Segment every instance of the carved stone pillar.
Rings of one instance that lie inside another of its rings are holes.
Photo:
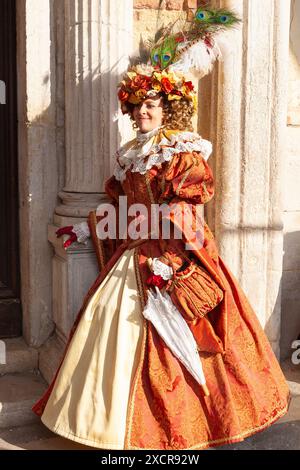
[[[122,119],[113,123],[113,115],[118,111],[117,86],[121,75],[128,66],[128,55],[132,53],[132,25],[133,11],[132,0],[64,0],[65,94],[65,181],[63,190],[58,193],[62,203],[55,209],[54,222],[56,226],[49,227],[49,239],[55,250],[53,262],[53,314],[58,338],[65,341],[86,292],[98,274],[96,259],[91,242],[86,245],[74,244],[65,251],[62,246],[62,240],[58,240],[55,235],[57,226],[70,225],[85,219],[90,211],[96,208],[100,202],[106,200],[103,190],[104,181],[111,175],[116,150],[122,138],[126,138],[127,128]]]
[[[275,352],[279,354],[280,319],[281,315],[280,305],[283,250],[283,220],[281,191],[283,179],[282,165],[284,158],[287,103],[287,81],[289,33],[289,2],[282,0],[265,0],[262,5],[259,0],[243,1],[237,0],[213,2],[218,6],[233,8],[243,20],[243,24],[234,34],[231,53],[216,67],[212,76],[203,81],[202,92],[212,98],[204,100],[200,114],[200,131],[214,142],[213,166],[216,183],[216,193],[214,207],[208,210],[209,222],[214,230],[222,256],[237,277],[249,298],[267,334]]]
[[[64,188],[59,194],[63,203],[56,208],[56,222],[66,223],[65,217],[86,217],[91,209],[96,207],[103,198],[103,183],[111,175],[115,153],[126,130],[112,119],[118,108],[116,90],[121,75],[127,67],[132,47],[132,23],[133,11],[132,0],[124,0],[120,2],[116,0],[65,0],[65,91],[66,175]]]

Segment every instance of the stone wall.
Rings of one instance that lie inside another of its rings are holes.
[[[283,359],[291,355],[291,342],[296,339],[300,332],[300,193],[299,189],[300,175],[300,2],[297,0],[292,0],[291,5],[290,61],[289,66],[289,96],[287,122],[287,156],[285,164],[285,173],[283,179],[284,223],[284,252],[282,286],[282,306],[281,341],[281,355]]]
[[[169,22],[174,21],[179,17],[186,18],[186,16],[191,9],[197,8],[197,5],[201,3],[196,0],[134,0],[134,45],[137,50],[138,48],[141,37],[146,38],[153,37],[153,34],[163,25],[167,25]]]
[[[281,295],[283,252],[283,210],[281,190],[284,184],[283,176],[285,163],[286,135],[287,84],[288,44],[290,20],[289,3],[284,0],[264,0],[264,22],[258,20],[257,13],[261,5],[260,0],[213,0],[213,5],[233,8],[243,20],[242,27],[237,29],[233,48],[226,60],[215,67],[213,73],[201,80],[198,114],[199,118],[196,128],[203,137],[212,141],[214,149],[210,164],[214,171],[216,194],[214,200],[206,207],[208,222],[216,237],[221,257],[238,279],[268,336],[275,353],[279,357],[281,312]],[[206,4],[201,1],[188,2],[148,1],[136,0],[134,15],[135,47],[139,43],[140,34],[146,35],[159,27],[164,18],[164,24],[177,18],[181,7],[183,17],[189,13],[189,9]],[[161,3],[161,11],[156,10]]]

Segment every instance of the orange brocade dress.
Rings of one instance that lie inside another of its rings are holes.
[[[182,239],[171,236],[169,240],[147,238],[139,244],[130,239],[100,240],[96,233],[96,225],[102,218],[91,212],[88,221],[100,267],[100,274],[88,292],[72,329],[63,359],[54,379],[44,396],[36,403],[33,409],[50,429],[63,436],[86,445],[108,449],[161,449],[165,450],[200,449],[237,442],[268,427],[288,411],[289,389],[266,336],[250,304],[238,283],[219,255],[212,233],[205,222],[203,247],[192,246],[187,251],[185,242],[190,241],[187,232],[182,228]],[[166,130],[162,128],[141,136],[128,144],[118,153],[115,173],[106,183],[106,191],[113,201],[117,214],[119,210],[119,196],[127,196],[127,205],[142,203],[150,210],[151,204],[176,203],[183,208],[207,203],[214,195],[212,172],[206,161],[211,151],[210,144],[195,133]],[[196,340],[210,396],[205,396],[200,386],[167,346],[154,327],[143,315],[149,288],[146,281],[150,274],[147,259],[166,255],[180,264],[183,252],[202,266],[225,293],[222,302],[204,317],[192,321],[180,310]]]

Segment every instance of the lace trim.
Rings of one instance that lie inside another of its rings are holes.
[[[173,269],[168,265],[162,262],[157,258],[154,258],[152,261],[152,265],[153,273],[156,275],[160,275],[164,280],[168,280],[172,278],[173,276]]]
[[[154,166],[158,166],[163,163],[172,159],[174,155],[183,152],[200,152],[207,161],[212,151],[212,146],[211,142],[201,138],[197,133],[185,132],[171,135],[170,140],[165,137],[157,144],[154,144],[154,139],[159,130],[159,128],[154,131],[156,132],[143,146],[133,147],[127,147],[120,149],[117,155],[117,160],[114,172],[115,178],[120,181],[124,181],[126,177],[126,173],[129,168],[133,172],[137,172],[143,175]]]
[[[76,224],[74,225],[72,231],[76,234],[77,238],[77,241],[80,243],[85,243],[86,241],[90,236],[90,230],[88,225],[87,222],[82,222],[78,224]]]
[[[152,137],[158,134],[158,133],[163,127],[164,126],[160,126],[146,133],[143,133],[139,131],[137,131],[137,135],[136,140],[139,142],[144,142],[148,140]]]

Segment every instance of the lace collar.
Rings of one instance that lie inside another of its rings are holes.
[[[155,135],[157,135],[164,126],[160,126],[146,133],[143,133],[138,130],[137,133],[136,139],[138,143],[145,142]]]
[[[114,171],[114,175],[116,179],[122,182],[126,179],[126,172],[130,169],[131,172],[137,172],[141,174],[145,174],[150,169],[154,166],[160,166],[163,162],[171,160],[175,154],[183,152],[201,152],[202,156],[207,160],[212,152],[212,143],[200,137],[198,133],[190,132],[178,132],[170,133],[169,137],[167,131],[164,135],[162,128],[158,128],[148,133],[139,133],[136,139],[120,149],[117,153],[117,159]],[[142,136],[142,140],[138,141],[139,136]]]

